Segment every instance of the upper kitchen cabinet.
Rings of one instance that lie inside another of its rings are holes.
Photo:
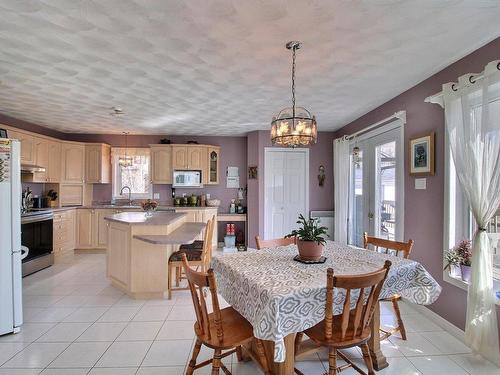
[[[212,146],[208,146],[208,162],[207,175],[207,179],[206,183],[209,184],[215,184],[213,185],[219,184],[219,174],[220,152],[220,147]]]
[[[150,145],[151,151],[151,179],[153,184],[172,184],[172,146],[168,145]]]
[[[111,147],[106,144],[85,144],[85,181],[88,183],[111,183]]]
[[[45,168],[45,171],[41,172],[34,172],[32,178],[33,176],[33,182],[48,182],[49,158],[49,146],[50,142],[46,139],[42,138],[34,138],[34,149],[35,155],[34,162],[38,166]]]
[[[173,145],[171,146],[172,152],[172,168],[173,170],[177,170],[188,169],[187,156],[187,148],[185,145],[179,146],[181,145]]]
[[[85,174],[85,147],[83,144],[72,142],[63,142],[61,152],[62,166],[62,170],[61,183],[83,183]]]
[[[48,147],[48,167],[47,174],[48,182],[56,183],[60,182],[61,178],[61,164],[62,166],[61,157],[61,142],[50,141]]]
[[[8,137],[10,138],[19,140],[21,144],[21,163],[26,164],[35,164],[35,137],[27,133],[22,132],[8,129]]]
[[[200,170],[205,171],[206,165],[207,146],[187,146],[187,165],[188,169],[193,170]]]

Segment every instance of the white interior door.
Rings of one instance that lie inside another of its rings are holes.
[[[372,133],[368,133],[352,141],[352,147],[358,146],[359,150],[358,157],[351,156],[350,206],[349,229],[349,243],[358,246],[363,246],[363,233],[367,232],[373,236],[394,240],[403,240],[404,173],[403,132],[402,127],[397,124],[389,124],[386,128],[378,129]]]
[[[265,185],[264,208],[265,215],[264,220],[264,235],[265,239],[279,238],[289,233],[297,227],[296,220],[301,213],[307,218],[309,207],[309,149],[297,149],[265,148]]]

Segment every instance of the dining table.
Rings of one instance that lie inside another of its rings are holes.
[[[298,253],[297,245],[282,246],[258,250],[252,249],[235,253],[215,252],[210,264],[216,276],[218,292],[230,305],[252,324],[254,336],[259,339],[264,340],[267,359],[272,363],[271,370],[274,375],[290,375],[294,373],[295,354],[299,347],[295,342],[296,335],[324,320],[326,292],[326,271],[331,267],[336,275],[355,275],[371,272],[383,267],[385,260],[390,260],[392,264],[380,294],[380,300],[398,294],[407,301],[421,305],[427,305],[432,303],[440,296],[441,288],[420,262],[392,255],[342,244],[334,241],[326,241],[323,254],[326,259],[325,263],[307,264],[293,260]],[[377,303],[371,324],[372,334],[369,342],[370,352],[375,370],[381,370],[389,365],[381,350],[379,333],[380,323],[380,307]],[[346,292],[339,288],[334,295],[334,314],[340,314]],[[252,346],[245,348],[250,354]]]

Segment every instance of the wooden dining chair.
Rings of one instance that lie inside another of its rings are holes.
[[[364,236],[364,248],[368,250],[371,245],[375,251],[388,254],[394,253],[397,257],[401,253],[404,259],[408,259],[412,249],[414,241],[410,239],[408,242],[400,242],[369,236],[365,231]],[[396,327],[389,331],[380,329],[382,333],[381,340],[384,340],[395,333],[399,331],[403,340],[407,340],[406,332],[398,303],[402,296],[396,294],[387,298],[383,299],[383,301],[390,302],[392,303],[393,308],[397,321],[397,327]]]
[[[190,262],[192,266],[199,267],[204,271],[208,270],[212,254],[212,241],[216,222],[215,215],[210,219],[209,219],[206,225],[203,236],[203,245],[202,250],[186,248],[181,248],[170,255],[168,263],[168,284],[167,282],[168,299],[171,299],[172,291],[187,290],[187,287],[179,287],[182,274],[182,269],[183,265],[182,260],[182,255],[185,254]],[[172,277],[175,276],[175,281],[176,287],[172,288]]]
[[[267,248],[282,246],[286,246],[294,244],[296,244],[296,237],[282,238],[266,240],[262,240],[257,234],[256,238],[255,236],[256,246],[258,250],[262,249]]]
[[[330,267],[327,271],[327,279],[325,313],[325,319],[316,325],[304,331],[316,344],[329,348],[329,375],[333,375],[351,366],[361,374],[366,374],[360,367],[353,363],[344,354],[337,350],[359,346],[362,351],[364,361],[368,369],[368,375],[375,374],[368,346],[368,341],[371,336],[371,329],[370,325],[380,292],[391,265],[391,261],[385,261],[383,268],[374,272],[358,275],[348,275],[334,276],[334,271]],[[334,302],[339,289],[344,289],[345,297],[342,307],[342,313],[334,316]],[[337,368],[337,354],[348,363]],[[350,308],[354,303],[354,308]]]
[[[191,294],[196,315],[196,322],[194,326],[196,341],[186,374],[191,375],[197,369],[212,364],[212,375],[219,374],[219,368],[226,374],[231,374],[221,360],[230,355],[237,353],[238,358],[242,358],[242,345],[249,343],[254,340],[257,351],[255,360],[266,375],[271,374],[266,358],[262,341],[253,337],[253,326],[232,307],[220,309],[214,272],[211,268],[206,272],[197,272],[191,268],[192,264],[189,263],[186,254],[182,254],[182,261]],[[196,363],[202,344],[214,350],[214,355],[212,359]],[[211,299],[212,313],[207,312],[209,304],[206,299],[205,291],[208,287]]]

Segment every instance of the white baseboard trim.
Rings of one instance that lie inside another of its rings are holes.
[[[425,316],[438,325],[453,336],[465,344],[465,335],[464,331],[454,325],[436,313],[426,307],[422,305],[418,305],[413,303],[407,303],[406,305]]]

